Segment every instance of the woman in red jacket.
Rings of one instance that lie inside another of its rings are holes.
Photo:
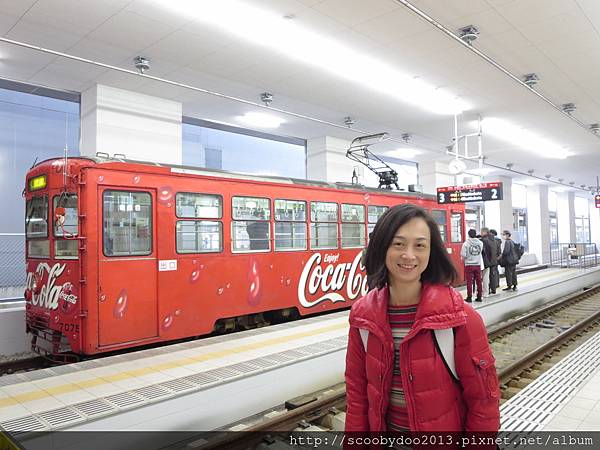
[[[493,356],[488,343],[487,332],[480,316],[450,285],[456,277],[456,272],[448,256],[436,223],[422,208],[412,205],[399,205],[390,209],[379,219],[368,245],[365,264],[370,284],[374,289],[354,304],[350,314],[350,327],[346,363],[346,383],[347,397],[346,432],[413,431],[495,433],[499,428],[499,389]],[[451,365],[442,356],[433,330],[453,330],[455,377],[451,372]]]

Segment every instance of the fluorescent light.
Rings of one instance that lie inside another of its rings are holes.
[[[249,112],[242,116],[238,116],[237,119],[247,125],[254,126],[262,128],[278,128],[285,121],[278,117],[268,114],[256,112]]]
[[[480,176],[484,176],[489,175],[492,171],[493,173],[494,169],[484,167],[482,168],[467,169],[466,172],[470,174],[474,174]]]
[[[414,148],[397,148],[397,149],[385,152],[384,154],[387,156],[400,159],[412,159],[419,155],[423,153],[422,151]]]
[[[527,150],[548,158],[563,159],[573,155],[569,150],[543,137],[520,126],[504,120],[495,118],[485,118],[482,122],[483,135],[490,134],[497,138],[513,144]]]
[[[339,41],[318,34],[278,15],[237,0],[153,0],[165,8],[170,9],[191,20],[222,29],[246,41],[275,51],[284,56],[329,72],[338,77],[343,78],[415,106],[438,114],[453,115],[469,109],[469,105],[455,95],[425,82],[367,54],[359,52]],[[309,77],[308,72],[303,75]]]

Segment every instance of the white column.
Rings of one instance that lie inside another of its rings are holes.
[[[96,85],[81,94],[81,156],[93,156],[98,152],[108,153],[111,157],[115,154],[123,154],[129,159],[175,164],[182,164],[182,107],[181,103],[102,85]]]
[[[512,179],[508,177],[497,176],[492,179],[485,181],[492,182],[498,181],[503,183],[503,200],[499,201],[488,201],[484,203],[484,222],[485,226],[498,232],[499,237],[504,229],[512,231],[513,225],[512,198]]]
[[[594,198],[592,198],[590,202],[589,211],[590,209],[590,228],[591,242],[596,244],[598,250],[600,251],[600,208],[596,208]]]
[[[529,248],[529,253],[536,255],[538,263],[544,264],[550,262],[550,231],[548,201],[548,186],[528,186],[527,191],[528,236]]]
[[[450,186],[454,186],[456,182],[455,176],[449,173],[448,168],[448,164],[444,162],[432,161],[426,161],[419,164],[419,183],[423,188],[423,193],[434,195],[437,195],[437,187]]]
[[[557,214],[559,243],[567,243],[576,242],[575,218],[574,201],[574,192],[563,192],[557,194]]]

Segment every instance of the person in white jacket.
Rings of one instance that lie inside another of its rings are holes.
[[[476,230],[472,229],[468,229],[468,238],[463,244],[461,250],[461,257],[464,263],[465,280],[467,285],[467,295],[466,302],[472,303],[473,283],[474,281],[476,284],[476,291],[477,295],[475,301],[480,302],[482,301],[482,279],[481,268],[483,265],[482,251],[483,253],[483,244],[481,240],[476,238]]]

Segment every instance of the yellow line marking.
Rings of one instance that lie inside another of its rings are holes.
[[[182,358],[176,360],[128,370],[118,373],[105,375],[92,379],[80,381],[13,395],[5,398],[0,398],[0,409],[18,404],[30,402],[51,396],[65,394],[83,389],[125,380],[162,371],[194,364],[224,357],[232,354],[246,352],[292,341],[303,338],[348,328],[348,322],[339,323],[312,330],[269,339],[265,341],[250,343],[229,349],[210,352]]]

